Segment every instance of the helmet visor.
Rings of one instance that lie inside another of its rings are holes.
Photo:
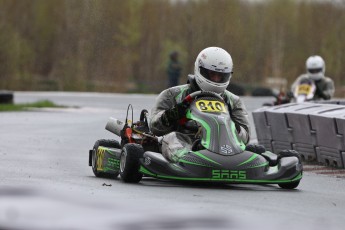
[[[303,78],[300,82],[300,84],[303,84],[312,85],[312,80],[308,78],[304,79]]]
[[[317,68],[313,69],[308,69],[308,72],[312,74],[314,74],[318,73],[322,71],[322,68]]]
[[[230,73],[219,72],[207,69],[203,67],[199,67],[200,69],[200,74],[205,78],[213,82],[218,83],[225,83],[229,81],[230,79],[231,73],[229,72]]]

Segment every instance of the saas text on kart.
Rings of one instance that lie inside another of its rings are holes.
[[[278,184],[281,188],[290,189],[296,188],[302,178],[303,169],[300,156],[295,150],[285,150],[277,154],[267,151],[262,147],[250,145],[246,147],[244,143],[240,141],[235,126],[228,111],[228,107],[221,97],[216,93],[198,91],[187,96],[184,100],[188,105],[184,126],[185,130],[191,130],[185,134],[175,132],[162,136],[155,136],[150,132],[146,110],[141,111],[139,122],[128,122],[128,109],[126,121],[122,122],[114,118],[110,118],[106,126],[107,130],[121,137],[121,143],[115,140],[107,140],[103,139],[96,141],[92,150],[89,151],[89,164],[97,177],[115,178],[120,174],[122,182],[137,183],[144,177],[153,177],[159,179],[185,181],[244,184]],[[170,151],[174,153],[173,157],[169,157]]]

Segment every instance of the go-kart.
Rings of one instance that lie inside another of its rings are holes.
[[[274,102],[264,103],[263,106],[273,106],[285,104],[290,103],[301,103],[309,101],[312,101],[315,95],[316,91],[316,87],[315,83],[311,80],[307,79],[303,79],[296,87],[294,91],[295,92],[290,92],[286,93],[283,91],[276,92],[272,91],[272,96],[276,97]]]
[[[285,189],[293,189],[297,187],[302,177],[303,170],[301,158],[297,152],[292,150],[283,151],[277,154],[267,151],[263,147],[252,145],[247,146],[240,140],[234,123],[229,114],[229,109],[222,97],[215,93],[198,91],[187,96],[183,102],[188,104],[185,123],[186,128],[191,121],[198,126],[190,129],[195,131],[189,133],[193,142],[190,148],[185,148],[176,160],[168,160],[161,152],[161,144],[165,137],[155,136],[150,132],[146,110],[141,111],[139,122],[132,122],[128,121],[128,109],[132,108],[132,121],[133,121],[133,107],[128,106],[125,123],[111,117],[106,126],[107,130],[121,137],[121,143],[115,140],[98,140],[89,152],[89,163],[96,177],[116,178],[120,174],[121,180],[130,183],[138,183],[143,176],[166,180],[202,182],[256,184],[276,184]]]
[[[314,82],[312,80],[308,79],[303,79],[297,86],[294,92],[293,93],[293,97],[292,102],[300,103],[313,100],[314,97],[316,92],[316,86]]]

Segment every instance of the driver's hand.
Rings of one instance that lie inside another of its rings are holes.
[[[181,118],[185,117],[188,106],[187,104],[182,102],[177,104],[172,108],[167,110],[163,113],[161,118],[162,120],[163,125],[168,126],[170,126],[178,122]]]
[[[292,99],[294,96],[293,92],[289,91],[288,91],[286,95],[288,99]]]
[[[323,97],[323,94],[321,90],[319,89],[321,88],[316,87],[316,89],[315,94],[319,96],[319,97]]]
[[[325,100],[329,100],[330,98],[330,96],[323,93],[323,91],[319,88],[317,86],[315,94],[317,95]]]

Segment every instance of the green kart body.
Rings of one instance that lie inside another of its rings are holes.
[[[115,141],[111,145],[109,140],[100,140],[89,153],[89,164],[93,169],[96,176],[117,177],[119,173],[122,180],[126,182],[135,183],[139,182],[143,176],[166,180],[184,181],[245,184],[277,184],[281,187],[287,189],[296,188],[302,178],[303,170],[301,159],[296,152],[285,151],[284,154],[275,154],[269,151],[262,151],[258,153],[246,150],[246,146],[240,139],[230,115],[228,107],[220,97],[211,93],[199,92],[189,96],[189,108],[186,115],[188,121],[193,121],[197,123],[199,128],[199,137],[195,139],[192,148],[183,149],[175,160],[168,160],[160,151],[160,138],[154,137],[155,141],[146,142],[151,136],[142,132],[135,132],[136,128],[124,126],[121,132],[117,132],[121,138],[121,144]],[[129,128],[131,137],[125,136]]]

